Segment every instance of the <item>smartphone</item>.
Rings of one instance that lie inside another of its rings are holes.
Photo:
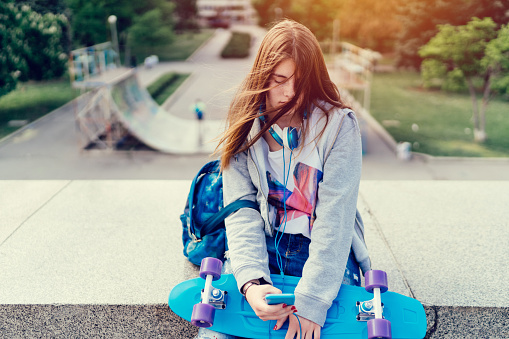
[[[268,294],[264,297],[268,305],[283,304],[283,303],[287,305],[293,305],[295,301],[295,297],[294,294],[284,293],[282,294]]]

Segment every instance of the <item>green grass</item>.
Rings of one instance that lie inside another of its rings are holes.
[[[142,64],[146,56],[157,55],[160,61],[182,61],[187,59],[199,47],[213,35],[214,30],[204,29],[197,33],[187,32],[176,35],[175,39],[171,44],[164,46],[155,46],[144,50],[132,51],[136,56],[138,64]]]
[[[35,120],[70,101],[77,96],[77,92],[72,88],[68,80],[60,80],[58,81],[49,81],[37,82],[19,83],[17,89],[0,98],[0,138],[1,138],[15,131],[19,127],[9,127],[7,123],[11,120],[27,120],[30,122]]]
[[[147,88],[148,91],[159,105],[162,105],[177,89],[188,77],[191,74],[183,74],[170,72],[162,75]]]
[[[244,58],[248,56],[251,43],[251,36],[249,33],[239,32],[232,32],[232,35],[229,41],[224,48],[221,53],[221,58]]]
[[[480,144],[473,141],[473,131],[471,99],[468,94],[449,93],[433,90],[422,90],[420,75],[413,72],[375,73],[372,86],[371,113],[397,141],[407,141],[413,144],[412,150],[436,156],[498,157],[509,157],[509,102],[499,99],[495,99],[490,102],[486,115],[486,131],[488,139],[485,143]],[[417,132],[412,129],[413,123],[418,126]]]

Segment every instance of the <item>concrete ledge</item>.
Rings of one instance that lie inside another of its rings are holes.
[[[488,307],[484,308],[476,307],[455,307],[425,306],[428,323],[427,333],[425,338],[441,339],[448,338],[454,339],[459,338],[509,338],[509,308],[494,308]]]
[[[195,330],[172,313],[166,305],[169,292],[178,282],[197,276],[197,267],[189,263],[182,254],[180,215],[184,207],[190,181],[157,180],[105,181],[54,180],[50,181],[0,181],[0,264],[0,337],[66,337],[76,335],[83,337],[151,337],[192,338]],[[509,181],[362,181],[358,206],[366,225],[366,238],[374,268],[388,271],[390,290],[417,298],[424,304],[428,317],[428,338],[508,337],[509,290],[502,275],[508,271],[509,242],[507,213]]]
[[[5,338],[121,338],[172,338],[191,339],[197,334],[197,328],[168,311],[168,307],[165,303],[158,305],[0,305],[0,337]]]
[[[169,310],[166,304],[158,305],[0,305],[0,336],[7,338],[29,338],[52,337],[62,338],[73,337],[116,337],[120,338],[131,337],[159,338],[160,337],[186,339],[194,338],[197,332],[197,328],[176,316]],[[428,323],[426,338],[509,338],[509,308],[453,307],[425,306]]]

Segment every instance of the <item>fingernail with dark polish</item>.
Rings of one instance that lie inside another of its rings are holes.
[[[291,309],[293,310],[296,310],[296,307],[294,306],[293,305]]]
[[[277,330],[277,325],[275,325],[273,329],[274,331]]]
[[[282,305],[282,309],[283,308],[287,307],[287,304],[283,303]]]

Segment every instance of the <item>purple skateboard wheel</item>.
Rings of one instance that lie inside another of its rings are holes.
[[[221,276],[222,265],[222,261],[216,258],[211,257],[207,257],[203,259],[202,260],[200,270],[200,274],[199,274],[201,278],[206,279],[207,274],[208,275],[212,275],[214,281],[219,279]]]
[[[390,339],[392,338],[391,327],[391,322],[385,319],[372,319],[367,322],[368,333],[368,339],[382,338],[383,339]]]
[[[365,277],[365,290],[371,293],[372,292],[374,288],[380,288],[380,292],[383,293],[387,291],[388,289],[387,275],[386,272],[379,270],[371,270],[366,272]]]
[[[194,305],[191,319],[191,323],[195,326],[200,327],[210,327],[213,325],[213,321],[215,313],[215,308],[208,304],[199,303]]]

